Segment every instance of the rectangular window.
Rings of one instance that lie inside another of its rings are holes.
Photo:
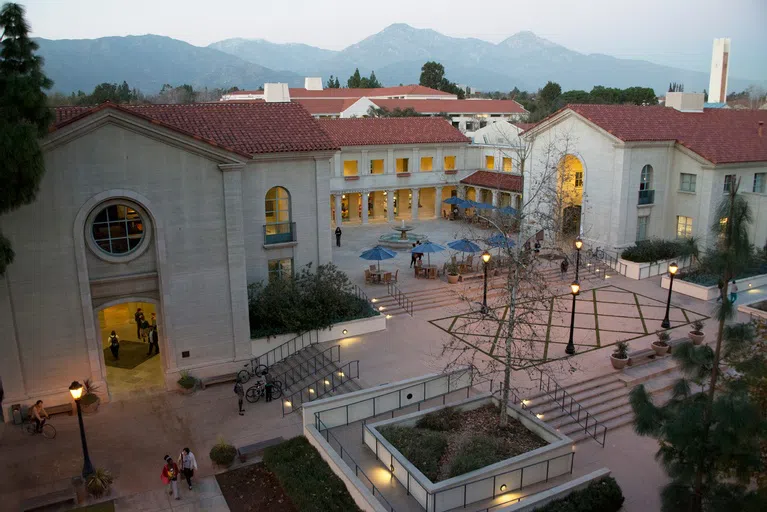
[[[289,279],[293,277],[293,258],[286,258],[282,259],[268,260],[268,276],[270,281],[277,279]]]
[[[725,193],[729,193],[734,185],[736,181],[736,175],[726,175],[725,177],[723,191]]]
[[[358,176],[358,160],[344,160],[343,165],[344,176]]]
[[[454,156],[445,156],[444,159],[444,170],[456,170],[456,157]]]
[[[505,172],[512,172],[512,159],[509,157],[503,157],[502,160],[502,170]]]
[[[681,216],[677,216],[677,238],[690,238],[692,235],[692,224],[693,220],[691,217]]]
[[[409,172],[409,159],[407,158],[397,158],[396,161],[396,173],[405,173]]]
[[[425,172],[432,171],[433,169],[433,157],[421,157],[420,162],[420,170],[421,172]]]
[[[697,176],[694,174],[684,173],[680,173],[680,190],[687,192],[696,192],[696,186]]]
[[[767,173],[755,173],[754,177],[753,188],[753,192],[762,194],[765,193],[765,178],[767,177]]]
[[[649,216],[644,216],[642,217],[638,217],[636,235],[636,241],[647,240],[648,236]]]
[[[370,174],[384,174],[384,159],[375,159],[370,161]]]
[[[575,174],[575,187],[578,188],[582,188],[583,186],[583,172],[581,171],[577,171],[573,174]]]
[[[485,168],[489,170],[494,170],[495,168],[495,161],[494,156],[491,156],[487,155],[489,156],[485,156]]]

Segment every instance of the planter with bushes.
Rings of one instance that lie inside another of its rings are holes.
[[[213,463],[220,467],[226,468],[230,466],[234,461],[237,451],[235,447],[227,442],[223,439],[219,439],[217,443],[211,448],[209,455]]]
[[[705,335],[702,330],[705,324],[700,320],[696,320],[692,322],[692,330],[688,334],[688,336],[694,345],[701,345],[705,338]]]
[[[597,481],[591,482],[586,488],[579,490],[573,492],[564,498],[553,501],[540,508],[535,509],[539,512],[618,512],[621,508],[625,499],[620,488],[615,479],[611,477],[607,477]]]
[[[670,347],[668,343],[670,340],[670,334],[666,331],[657,331],[656,335],[658,339],[652,343],[652,347],[655,352],[657,356],[664,356],[668,352]]]
[[[180,377],[177,382],[179,389],[182,394],[190,394],[194,392],[196,386],[197,380],[190,375],[188,371],[182,371]]]
[[[92,414],[98,411],[100,403],[100,398],[96,393],[98,386],[94,385],[90,379],[85,379],[84,384],[84,393],[80,400],[80,406],[83,414]]]
[[[614,352],[610,356],[613,368],[617,370],[621,370],[627,365],[629,361],[628,352],[628,343],[624,341],[619,341],[616,345]]]
[[[459,279],[459,265],[456,263],[450,262],[446,264],[446,269],[447,280],[449,284],[456,284]]]
[[[85,478],[85,486],[89,494],[97,498],[107,494],[110,492],[111,485],[113,482],[113,478],[110,472],[102,468],[96,468],[94,472]]]

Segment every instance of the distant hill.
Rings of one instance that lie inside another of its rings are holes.
[[[511,91],[515,86],[533,92],[550,80],[558,82],[564,90],[579,89],[589,90],[596,85],[616,87],[650,86],[659,94],[665,93],[669,82],[682,82],[687,91],[701,91],[708,86],[708,74],[668,67],[640,60],[620,59],[606,55],[578,53],[528,32],[520,32],[497,44],[480,40],[449,37],[429,29],[417,29],[405,24],[395,24],[340,51],[332,51],[301,44],[279,44],[257,39],[226,39],[201,48],[168,37],[153,35],[102,38],[91,40],[56,40],[38,39],[41,55],[46,58],[45,71],[55,82],[55,90],[66,93],[80,89],[89,93],[97,83],[127,81],[129,85],[150,94],[157,93],[165,83],[176,85],[187,83],[196,87],[238,87],[242,89],[258,89],[266,82],[286,82],[293,86],[302,86],[304,76],[321,76],[325,81],[332,73],[344,84],[357,66],[364,76],[373,70],[384,85],[418,83],[421,65],[428,60],[436,60],[445,65],[449,80],[485,90]],[[730,77],[730,91],[740,91],[757,82]]]
[[[147,93],[157,93],[165,83],[174,85],[189,84],[196,88],[209,87],[221,87],[260,88],[264,82],[278,81],[287,82],[294,86],[303,85],[303,77],[288,71],[276,71],[211,48],[193,46],[185,42],[162,36],[146,35],[142,36],[110,37],[90,40],[59,40],[35,39],[40,47],[40,53],[45,59],[44,71],[55,82],[54,91],[67,93],[79,90],[90,92],[98,83],[127,81],[129,85]]]

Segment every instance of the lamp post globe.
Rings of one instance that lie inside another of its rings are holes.
[[[77,381],[73,381],[69,388],[70,393],[76,404],[81,440],[84,461],[82,473],[83,479],[94,473],[94,469],[89,457],[87,444],[80,402],[85,387]]]
[[[574,242],[574,246],[576,250],[576,261],[575,276],[575,280],[578,281],[579,277],[580,254],[580,252],[583,246],[583,242],[581,238],[577,237]]]
[[[665,314],[664,318],[661,324],[662,328],[666,329],[670,328],[670,321],[669,317],[670,309],[670,303],[674,279],[675,275],[678,273],[679,268],[676,262],[671,262],[668,268],[668,272],[670,277],[669,288],[666,307]]]
[[[571,315],[571,319],[568,343],[565,350],[566,354],[571,355],[575,354],[574,339],[574,324],[575,320],[576,298],[580,291],[580,283],[576,280],[570,284],[570,291],[573,297],[572,304]]]

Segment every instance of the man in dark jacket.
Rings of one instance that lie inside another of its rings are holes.
[[[336,244],[339,248],[341,245],[341,239],[342,231],[340,227],[340,226],[336,228],[335,233],[336,240]]]

